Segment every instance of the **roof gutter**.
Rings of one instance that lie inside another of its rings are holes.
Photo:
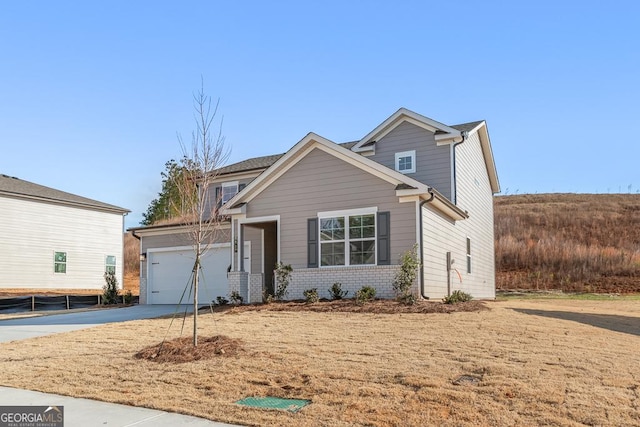
[[[422,211],[424,205],[433,201],[435,197],[435,193],[433,192],[432,188],[428,188],[428,192],[431,196],[429,198],[419,203],[419,236],[420,258],[420,271],[419,278],[420,296],[424,299],[429,299],[429,297],[425,296],[424,291],[424,249],[423,226],[423,220]]]

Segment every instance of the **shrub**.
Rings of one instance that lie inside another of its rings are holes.
[[[328,290],[330,294],[332,300],[339,300],[345,297],[348,293],[348,291],[343,291],[341,287],[341,283],[339,282],[335,282],[329,290]]]
[[[288,287],[293,269],[290,264],[284,264],[281,262],[277,262],[275,269],[275,274],[277,282],[277,287],[274,296],[276,300],[280,301],[284,299],[288,293]]]
[[[364,286],[356,292],[355,297],[356,303],[361,304],[371,301],[375,298],[376,292],[375,288],[368,286]]]
[[[118,282],[115,274],[111,273],[105,273],[104,278],[106,283],[103,287],[102,303],[106,305],[117,304],[118,302]]]
[[[319,301],[319,297],[318,293],[317,288],[314,288],[303,291],[303,294],[307,303],[314,303]]]
[[[124,304],[132,304],[133,302],[133,296],[130,290],[126,290],[122,295]]]
[[[221,306],[227,305],[230,302],[225,297],[221,296],[217,296],[216,299],[215,304]]]
[[[451,295],[444,298],[443,297],[443,302],[447,304],[454,304],[458,303],[471,301],[473,298],[471,295],[460,290],[454,290],[451,294]]]
[[[406,293],[408,294],[397,297],[397,301],[406,305],[411,305],[415,304],[417,300],[415,295],[414,295],[410,293]]]
[[[243,298],[238,291],[232,291],[230,295],[230,299],[233,305],[238,305],[243,303]]]
[[[410,294],[411,288],[415,281],[420,264],[420,261],[418,257],[418,246],[416,243],[411,250],[407,250],[401,257],[401,266],[394,279],[393,288],[397,296],[397,300],[409,305],[415,303],[416,297]]]

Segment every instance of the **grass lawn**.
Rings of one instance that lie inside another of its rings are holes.
[[[232,311],[199,316],[200,337],[222,335],[241,340],[244,350],[234,355],[219,355],[211,359],[179,364],[146,361],[133,358],[136,352],[161,340],[180,336],[181,321],[159,319],[105,325],[85,330],[0,345],[0,385],[4,385],[173,411],[243,425],[331,426],[368,425],[380,426],[473,425],[640,425],[640,302],[632,300],[601,301],[585,300],[510,300],[484,303],[490,310],[448,313],[364,313],[285,311]],[[312,403],[297,413],[241,407],[233,402],[248,396],[270,396],[310,399]],[[188,335],[191,322],[187,318],[184,335]],[[455,384],[465,374],[470,381]]]

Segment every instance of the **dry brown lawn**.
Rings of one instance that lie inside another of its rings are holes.
[[[162,319],[113,324],[75,332],[17,342],[0,344],[0,384],[179,412],[243,425],[325,425],[334,426],[367,425],[377,426],[474,425],[549,425],[568,426],[591,425],[640,425],[640,302],[628,301],[518,300],[486,303],[490,310],[448,313],[373,313],[262,311],[232,311],[200,315],[201,336],[224,335],[242,342],[242,352],[186,363],[161,363],[136,359],[134,355],[143,348],[180,335],[181,322]],[[313,403],[296,413],[248,408],[233,403],[247,396],[269,396],[309,399]],[[465,374],[468,381],[455,381]]]

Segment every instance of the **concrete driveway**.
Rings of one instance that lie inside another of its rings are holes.
[[[34,317],[0,320],[0,342],[5,342],[25,339],[93,327],[101,324],[121,322],[159,317],[176,313],[192,312],[192,306],[182,306],[178,308],[174,305],[137,305],[129,307],[68,312],[64,312],[60,314],[50,314]]]

